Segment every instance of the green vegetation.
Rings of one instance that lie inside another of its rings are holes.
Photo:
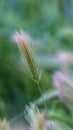
[[[37,105],[39,109],[43,109],[45,114],[46,112],[44,105],[46,105],[47,109],[47,113],[46,117],[50,122],[53,121],[53,122],[58,128],[53,127],[55,128],[53,129],[64,130],[72,130],[73,126],[73,96],[72,98],[73,90],[73,52],[72,54],[73,48],[73,1],[71,0],[5,0],[0,0],[0,118],[5,118],[6,116],[9,120],[10,119],[16,115],[24,110],[25,105],[29,103],[30,102],[32,102]],[[17,45],[13,40],[13,36],[15,33],[15,31],[20,31],[20,29],[23,29],[26,34],[28,42],[33,44],[26,46],[25,45],[26,49],[22,49],[24,47],[21,47],[21,52],[20,50]],[[25,55],[22,56],[22,52],[24,54],[25,51]],[[39,88],[41,90],[41,94],[39,90]],[[30,34],[30,38],[28,37]],[[50,125],[50,129],[52,129],[51,127]],[[29,58],[28,56],[29,53]]]

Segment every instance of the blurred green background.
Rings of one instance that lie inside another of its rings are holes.
[[[59,51],[71,51],[72,53],[73,47],[73,0],[0,0],[0,116],[3,117],[8,114],[8,115],[12,116],[18,113],[24,109],[24,105],[28,103],[30,102],[28,101],[33,101],[39,97],[40,95],[39,91],[35,84],[25,73],[25,68],[21,62],[20,60],[20,56],[19,51],[17,46],[12,40],[12,35],[13,35],[15,31],[22,29],[26,32],[28,32],[32,38],[33,40],[34,38],[36,47],[34,47],[35,52],[37,56],[36,58],[38,63],[38,65],[43,71],[41,81],[41,87],[43,92],[48,89],[51,88],[52,84],[51,80],[53,72],[59,68],[59,63],[53,58],[55,54]],[[41,62],[38,61],[41,60]]]

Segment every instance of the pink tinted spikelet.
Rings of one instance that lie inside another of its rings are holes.
[[[31,45],[31,41],[30,36],[22,31],[18,32],[16,32],[13,36],[13,40],[17,43],[21,54],[23,54],[21,53],[25,54],[25,57],[27,61],[28,65],[33,76],[33,78],[38,84],[39,79],[38,72],[36,64],[34,57],[34,55],[32,53]]]

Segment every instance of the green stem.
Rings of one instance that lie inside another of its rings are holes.
[[[42,91],[39,84],[37,86],[41,95],[42,100],[46,111],[46,115],[47,113],[47,111],[48,109],[46,104],[45,101]]]

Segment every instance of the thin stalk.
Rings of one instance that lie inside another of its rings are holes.
[[[39,83],[37,86],[41,95],[42,100],[46,111],[46,115],[47,113],[47,109],[48,111],[47,106],[48,105],[46,105],[44,97],[41,89]]]

